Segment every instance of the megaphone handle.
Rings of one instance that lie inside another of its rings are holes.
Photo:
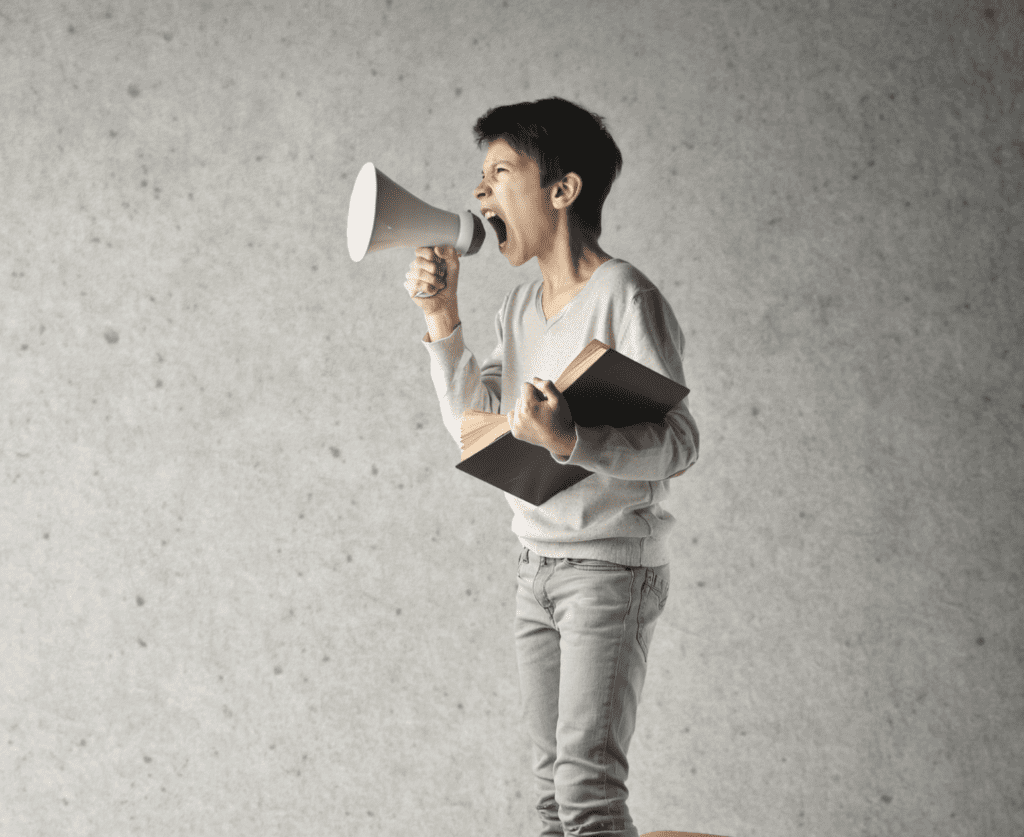
[[[428,294],[419,292],[414,295],[418,298],[430,298],[446,288],[447,284],[446,280],[447,274],[447,264],[445,260],[435,258],[435,261],[438,265],[438,271],[435,277],[439,280],[440,288],[433,294]]]

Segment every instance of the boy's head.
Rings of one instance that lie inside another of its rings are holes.
[[[595,244],[601,233],[601,211],[612,184],[622,168],[622,157],[602,118],[567,100],[558,97],[492,108],[474,124],[474,135],[480,147],[502,138],[518,153],[530,157],[538,164],[542,187],[547,187],[570,173],[577,173],[583,184],[578,198],[569,207],[568,215],[575,259],[584,243]]]

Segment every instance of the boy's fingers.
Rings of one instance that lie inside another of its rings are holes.
[[[444,265],[444,262],[439,262],[435,259],[431,257],[418,256],[416,260],[411,265],[412,269],[419,270],[433,274],[437,274],[440,265]]]
[[[527,384],[531,387],[534,394],[534,400],[540,402],[547,401],[554,405],[558,399],[559,393],[552,383],[535,377],[533,380],[535,384]]]
[[[433,296],[436,291],[433,287],[413,279],[409,279],[403,284],[410,297],[414,297],[421,293],[427,294],[429,296]]]
[[[543,395],[534,385],[529,382],[524,382],[522,389],[522,399],[525,403],[532,404],[545,400]]]
[[[533,380],[536,382],[535,385],[545,396],[557,397],[558,392],[550,380],[543,380],[535,377]]]
[[[406,274],[406,280],[403,285],[409,292],[411,297],[422,291],[430,296],[432,296],[447,287],[447,281],[442,277],[436,277],[416,271],[411,271]]]

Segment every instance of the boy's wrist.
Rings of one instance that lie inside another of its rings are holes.
[[[430,343],[448,338],[461,323],[457,309],[441,311],[425,315]]]
[[[571,428],[558,434],[551,442],[548,447],[549,451],[560,458],[567,459],[572,455],[577,441],[577,437],[574,424]]]

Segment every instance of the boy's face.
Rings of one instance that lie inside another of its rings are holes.
[[[520,266],[534,257],[546,255],[553,246],[557,220],[557,214],[551,201],[554,184],[547,188],[541,187],[539,166],[533,158],[517,153],[505,139],[496,139],[489,144],[483,167],[483,178],[473,193],[480,202],[481,211],[494,227],[499,239],[499,249],[512,266]]]

